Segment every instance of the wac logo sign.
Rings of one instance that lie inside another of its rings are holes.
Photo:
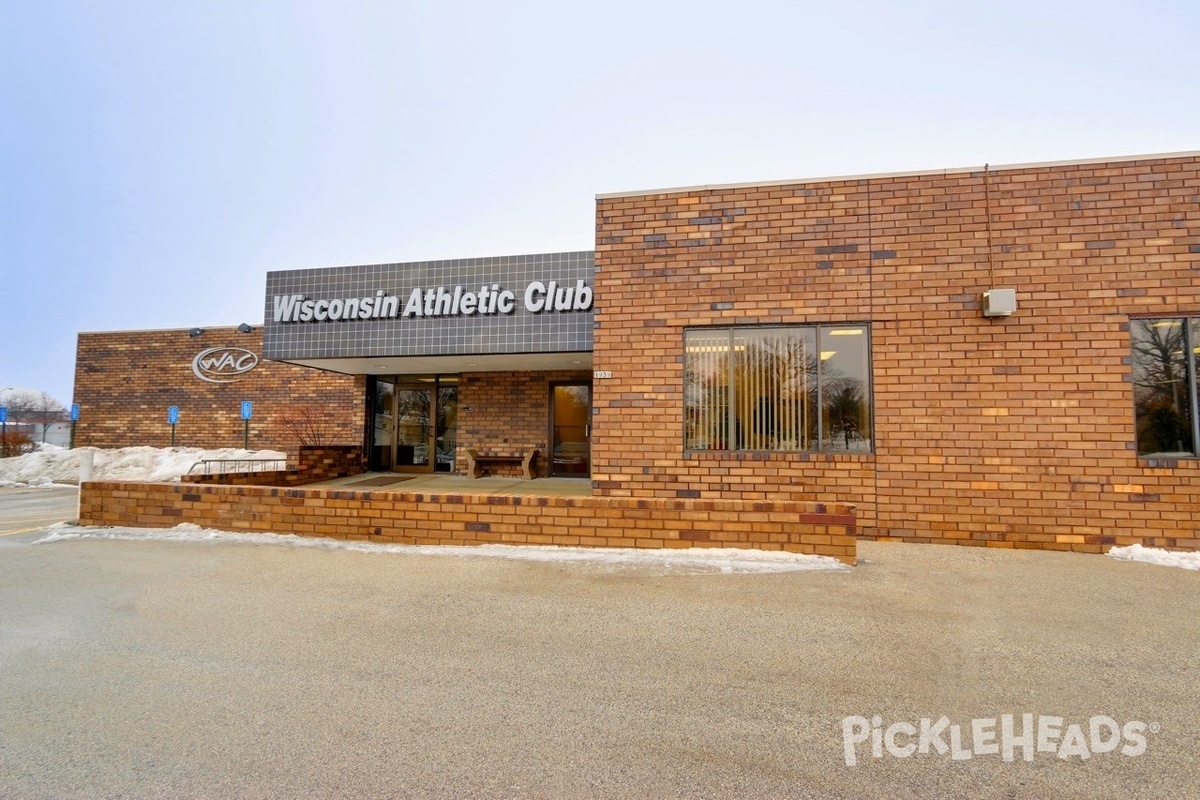
[[[204,350],[196,355],[192,363],[193,372],[201,380],[214,383],[229,383],[237,381],[258,364],[258,357],[252,352],[243,348],[233,347],[216,347]]]

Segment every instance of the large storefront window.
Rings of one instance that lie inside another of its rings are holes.
[[[1137,447],[1138,455],[1195,455],[1200,452],[1200,433],[1197,429],[1197,372],[1200,367],[1200,318],[1139,319],[1131,321],[1132,357]]]
[[[871,451],[871,426],[869,326],[849,324],[820,326],[701,328],[685,332],[685,447],[689,450],[826,451]]]

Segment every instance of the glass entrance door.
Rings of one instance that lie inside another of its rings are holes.
[[[396,397],[395,426],[396,433],[393,468],[397,470],[420,472],[432,471],[434,449],[434,427],[433,422],[435,390],[433,386],[413,386],[397,385],[395,393]]]
[[[434,469],[439,472],[453,472],[456,454],[457,426],[457,378],[439,378],[437,391],[436,432],[435,447],[436,451]]]
[[[552,386],[551,419],[551,444],[552,448],[550,475],[562,477],[590,477],[590,438],[591,384],[561,384]]]
[[[393,469],[392,456],[395,430],[394,417],[395,385],[393,381],[378,377],[374,384],[374,395],[370,398],[373,423],[373,430],[371,436],[370,469],[386,471]]]
[[[406,376],[375,376],[374,390],[369,399],[369,410],[373,421],[370,442],[369,463],[372,470],[415,472],[452,472],[455,464],[457,437],[457,376],[410,377]]]

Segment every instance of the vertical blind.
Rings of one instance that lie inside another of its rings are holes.
[[[690,450],[767,450],[792,451],[870,447],[862,432],[869,431],[869,411],[866,407],[866,326],[837,326],[840,332],[860,335],[852,348],[851,337],[844,337],[826,353],[818,351],[816,326],[692,329],[685,333],[685,447]],[[840,387],[839,404],[826,413],[819,413],[823,369],[828,387]],[[847,414],[854,414],[854,439],[845,434]],[[842,435],[834,435],[825,429],[831,416]],[[846,353],[833,365],[836,346]],[[852,366],[861,360],[861,368]]]

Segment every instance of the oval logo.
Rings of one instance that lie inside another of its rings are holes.
[[[192,363],[193,371],[197,377],[204,381],[216,383],[230,383],[238,380],[257,365],[258,357],[252,352],[243,348],[233,347],[217,347],[207,349],[197,354]]]

